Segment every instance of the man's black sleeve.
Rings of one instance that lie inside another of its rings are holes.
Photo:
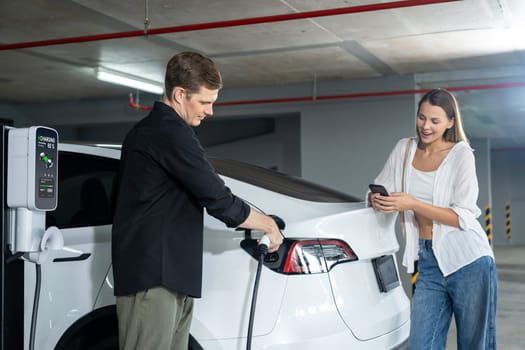
[[[162,166],[180,184],[201,206],[205,207],[209,214],[222,221],[229,227],[236,227],[246,220],[250,211],[250,207],[238,197],[234,195],[221,178],[216,174],[215,170],[208,160],[204,151],[193,130],[188,126],[174,123],[173,127],[168,128],[159,136],[160,146],[157,151],[163,153],[158,155]]]

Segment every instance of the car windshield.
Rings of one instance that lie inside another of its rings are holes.
[[[304,200],[320,202],[338,203],[347,202],[361,202],[362,200],[344,193],[305,180],[300,178],[284,174],[276,171],[245,163],[229,160],[209,157],[209,160],[219,174],[260,187],[292,197]]]

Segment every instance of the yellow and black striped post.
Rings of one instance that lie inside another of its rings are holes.
[[[414,294],[416,286],[416,281],[419,274],[418,269],[418,261],[415,261],[414,264],[414,271],[412,274],[411,280],[412,290],[412,295]]]
[[[485,208],[485,224],[486,222],[485,229],[486,233],[489,243],[491,243],[492,239],[492,235],[491,230],[492,226],[491,225],[491,220],[490,205],[486,205]]]
[[[507,240],[510,240],[511,238],[511,229],[510,210],[510,203],[508,200],[505,204],[505,214],[506,232],[506,236]]]

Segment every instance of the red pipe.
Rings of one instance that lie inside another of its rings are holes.
[[[138,110],[145,110],[147,111],[152,109],[152,107],[151,106],[147,106],[136,104],[133,98],[133,96],[131,92],[129,95],[129,104],[131,108]]]
[[[462,1],[460,0],[408,0],[404,1],[397,1],[386,3],[382,3],[348,7],[304,12],[240,19],[186,25],[176,26],[145,30],[140,30],[124,32],[55,39],[27,42],[0,45],[0,50],[6,50],[55,45],[96,41],[152,35],[191,31],[239,26],[293,20],[356,13],[408,7],[449,2]]]
[[[415,89],[413,90],[401,90],[377,92],[356,93],[337,95],[331,95],[312,97],[302,97],[280,98],[269,99],[251,100],[239,101],[219,102],[214,104],[215,107],[224,106],[251,105],[257,104],[280,103],[302,102],[328,100],[360,98],[390,96],[414,94],[423,94],[431,89]],[[449,91],[465,91],[482,90],[508,88],[525,87],[525,82],[517,82],[513,83],[490,84],[469,86],[452,87],[446,88]],[[153,107],[139,105],[135,103],[131,94],[129,95],[129,104],[131,108],[141,110],[151,110]]]

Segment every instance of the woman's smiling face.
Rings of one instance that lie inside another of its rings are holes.
[[[432,105],[428,102],[423,102],[420,107],[416,120],[416,125],[419,138],[420,141],[425,144],[430,144],[438,140],[441,140],[446,130],[450,128],[454,125],[454,121],[449,119],[448,118],[446,112],[441,107]]]

